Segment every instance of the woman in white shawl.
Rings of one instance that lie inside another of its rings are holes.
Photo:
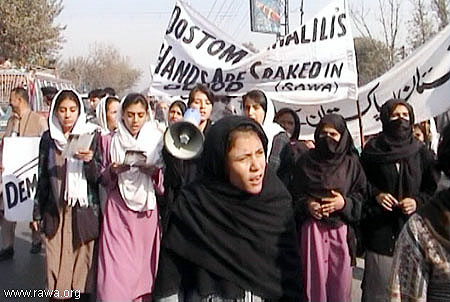
[[[102,136],[100,141],[103,158],[100,165],[100,182],[106,187],[107,197],[99,242],[99,260],[97,290],[97,298],[101,301],[136,301],[150,299],[155,277],[159,252],[160,234],[158,208],[157,208],[153,178],[161,162],[162,134],[155,126],[150,114],[148,105],[144,96],[140,94],[133,93],[128,95],[122,100],[118,115],[118,128],[116,132],[106,136]]]
[[[86,116],[81,98],[74,90],[61,90],[54,96],[49,116],[49,130],[44,133],[41,139],[39,149],[39,177],[35,203],[33,228],[37,229],[38,221],[42,221],[42,230],[45,235],[46,257],[47,289],[61,293],[65,291],[78,290],[84,294],[94,293],[95,285],[95,268],[94,245],[99,232],[98,209],[98,184],[95,176],[96,166],[93,159],[98,157],[97,145],[92,133],[97,129],[96,125],[86,123]],[[79,135],[85,138],[84,146],[79,145],[74,148],[74,153],[68,152],[69,139],[73,135]],[[65,298],[54,295],[53,299]]]
[[[268,162],[268,166],[275,171],[286,186],[288,186],[290,178],[290,170],[294,165],[294,159],[290,147],[290,140],[284,129],[278,124],[274,122],[275,112],[274,106],[271,100],[267,98],[263,91],[259,90],[251,90],[243,96],[243,111],[246,116],[252,119],[261,125],[268,139],[267,155],[269,153]]]
[[[107,95],[101,99],[97,105],[96,110],[96,114],[97,120],[101,128],[102,135],[107,135],[117,130],[117,114],[120,108],[120,100],[117,98],[119,97]],[[103,185],[99,185],[99,197],[101,212],[104,213],[106,200],[106,191]]]

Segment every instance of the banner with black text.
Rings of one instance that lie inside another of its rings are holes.
[[[10,221],[31,221],[34,203],[34,199],[37,187],[38,177],[38,165],[39,147],[40,137],[6,137],[3,141],[3,155],[2,160],[3,164],[2,183],[5,218]]]
[[[402,98],[409,102],[414,108],[416,123],[429,119],[450,110],[450,26],[447,26],[432,39],[382,76],[359,88],[359,99],[363,131],[364,135],[374,134],[382,130],[379,118],[380,107],[391,98]],[[302,126],[302,137],[311,136],[321,117],[328,113],[337,113],[343,115],[354,138],[359,136],[359,125],[356,102],[341,101],[318,105],[306,106],[299,104],[286,104],[284,99],[276,97],[276,108],[290,107],[298,113]]]
[[[184,2],[177,1],[166,32],[155,69],[152,75],[151,89],[170,95],[186,95],[197,82],[207,84],[214,93],[225,95],[241,95],[252,89],[263,89],[270,97],[275,96],[287,103],[306,105],[314,105],[346,100],[357,100],[357,76],[354,47],[349,15],[343,0],[336,0],[326,7],[311,20],[259,53],[254,54],[196,12]]]

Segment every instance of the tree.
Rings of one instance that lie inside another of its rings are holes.
[[[449,1],[447,0],[432,0],[432,8],[433,10],[436,14],[439,21],[438,29],[440,30],[444,28],[449,22],[448,18],[449,12]]]
[[[79,91],[89,91],[96,88],[113,87],[118,94],[122,94],[124,91],[133,87],[141,76],[141,71],[132,67],[129,62],[128,57],[122,56],[116,48],[111,45],[94,44],[90,48],[89,54],[85,56],[72,57],[62,63],[60,69],[62,77],[71,80],[76,86]]]
[[[381,27],[384,46],[388,51],[386,58],[390,69],[398,60],[398,49],[397,44],[398,34],[400,27],[400,11],[402,0],[378,0],[378,9],[377,20]],[[365,9],[364,2],[361,1],[361,5],[359,9],[352,8],[351,12],[355,26],[359,33],[364,37],[374,41],[375,37],[367,22],[370,11]]]
[[[53,61],[57,52],[60,48],[60,44],[63,42],[62,33],[65,27],[54,24],[55,19],[61,12],[63,8],[62,4],[60,0],[35,0],[31,1],[17,0],[9,0],[7,1],[2,1],[0,7],[0,55],[7,58],[13,63],[21,67],[27,67],[31,65],[48,66],[48,63]]]
[[[412,49],[414,49],[420,46],[429,40],[435,33],[433,20],[429,14],[430,10],[428,5],[425,0],[410,0],[411,4],[413,5],[412,16],[411,20],[408,22],[409,28],[409,33],[408,42]]]
[[[358,37],[354,39],[354,41],[358,74],[358,85],[362,86],[385,73],[390,67],[386,59],[385,59],[389,54],[389,49],[385,46],[383,42],[371,38],[365,37]]]

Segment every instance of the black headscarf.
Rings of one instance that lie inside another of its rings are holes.
[[[345,195],[349,177],[346,173],[350,173],[349,169],[356,156],[353,140],[347,128],[345,120],[341,115],[334,114],[324,115],[315,131],[314,136],[317,148],[309,150],[307,154],[300,158],[297,169],[300,169],[296,182],[301,183],[301,185],[309,195],[319,198],[330,196],[330,192],[332,189]],[[332,126],[342,135],[338,143],[328,136],[320,137],[320,133],[325,125]]]
[[[413,136],[414,114],[413,109],[407,102],[401,99],[392,99],[382,105],[380,112],[380,117],[382,124],[382,132],[372,139],[368,141],[364,149],[363,155],[370,161],[380,163],[394,163],[411,156],[418,152],[422,148],[422,144]],[[400,118],[396,120],[389,120],[392,113],[398,105],[403,105],[409,110],[409,121]]]
[[[295,112],[295,111],[289,108],[283,108],[279,110],[276,115],[274,121],[277,122],[278,118],[279,118],[286,113],[291,115],[293,117],[294,121],[294,129],[293,133],[291,137],[291,140],[298,140],[300,134],[300,130],[301,126],[299,117],[298,116]]]
[[[261,297],[277,301],[301,301],[300,261],[296,241],[295,225],[290,195],[281,182],[272,171],[266,170],[262,191],[255,196],[237,188],[230,183],[226,171],[226,157],[230,132],[241,126],[250,126],[258,134],[266,151],[267,140],[261,126],[248,118],[240,116],[230,116],[222,119],[212,126],[206,137],[202,158],[202,178],[183,189],[172,210],[167,231],[163,237],[159,271],[155,286],[155,297],[164,297],[177,293],[181,285],[184,289],[197,290],[202,297],[214,294],[231,299],[242,298],[246,289]]]

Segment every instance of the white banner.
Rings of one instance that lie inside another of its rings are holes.
[[[314,105],[345,100],[357,100],[357,77],[354,48],[349,16],[343,0],[336,0],[325,8],[313,19],[263,51],[256,54],[252,53],[181,1],[177,2],[168,26],[152,78],[151,88],[170,95],[186,95],[196,83],[206,83],[214,93],[226,95],[241,95],[254,88],[265,90],[270,98],[274,96],[288,103]]]
[[[381,130],[381,123],[378,122],[379,116],[378,112],[381,105],[391,98],[401,98],[406,100],[413,106],[417,122],[423,121],[436,116],[450,109],[450,82],[448,81],[450,78],[450,27],[448,26],[431,40],[406,59],[398,64],[384,75],[361,88],[359,98],[363,115],[363,125],[365,133],[375,133]]]
[[[310,138],[321,117],[328,113],[337,113],[344,116],[353,135],[358,143],[360,130],[356,100],[356,68],[353,41],[349,19],[344,1],[338,0],[331,3],[306,24],[261,53],[252,54],[182,2],[178,1],[172,16],[153,77],[152,89],[171,95],[186,95],[194,83],[201,82],[208,84],[215,93],[229,95],[240,95],[254,88],[263,89],[274,102],[277,108],[288,107],[293,108],[298,114],[302,123],[301,138]],[[450,26],[439,33],[430,41],[382,76],[359,89],[358,97],[360,104],[363,131],[365,135],[380,132],[379,109],[384,102],[394,97],[406,99],[414,108],[417,122],[427,120],[450,109],[450,85],[447,81],[450,77]]]
[[[406,100],[413,106],[417,122],[430,119],[450,109],[450,60],[450,26],[447,26],[431,40],[382,76],[376,79],[359,89],[359,98],[363,130],[364,135],[373,134],[381,131],[381,123],[379,119],[379,112],[381,105],[392,98],[402,98]],[[306,137],[311,134],[322,116],[328,113],[337,113],[343,115],[347,121],[348,126],[354,137],[359,137],[359,126],[356,102],[340,101],[314,106],[306,106],[298,104],[288,104],[298,112],[302,126],[302,136]],[[276,105],[277,109],[287,106],[283,99],[277,101]],[[354,143],[359,143],[357,139]]]
[[[2,157],[3,166],[2,183],[5,218],[10,221],[31,221],[35,195],[37,187],[38,177],[38,163],[39,147],[40,137],[6,137],[3,141],[3,159]]]

